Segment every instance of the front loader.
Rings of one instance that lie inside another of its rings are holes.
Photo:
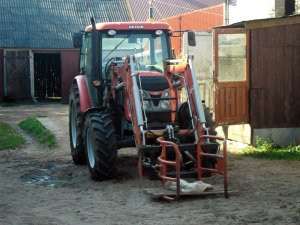
[[[141,177],[147,177],[151,179],[161,179],[163,183],[173,182],[176,186],[174,194],[162,196],[169,200],[178,199],[181,194],[181,179],[188,178],[199,180],[206,176],[221,174],[224,178],[224,195],[228,198],[227,181],[226,154],[226,140],[215,136],[215,132],[207,121],[211,121],[209,111],[201,101],[199,89],[193,64],[193,57],[189,56],[185,59],[174,59],[170,41],[172,34],[168,24],[159,22],[96,23],[91,18],[91,25],[81,32],[74,34],[73,39],[74,47],[80,48],[80,71],[74,80],[70,91],[69,110],[70,118],[69,126],[71,151],[74,163],[81,164],[87,162],[91,178],[99,181],[115,178],[117,171],[117,150],[124,147],[136,147],[138,158],[138,170]],[[193,32],[189,32],[188,36],[190,45],[195,45],[195,36]]]

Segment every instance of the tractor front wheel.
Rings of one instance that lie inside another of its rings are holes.
[[[80,110],[80,106],[79,93],[78,87],[75,83],[71,87],[70,93],[69,104],[69,131],[70,141],[71,153],[73,160],[75,164],[82,164],[86,163],[86,158],[84,145],[83,134],[83,129],[84,125],[83,120],[83,114]]]
[[[98,113],[91,113],[87,115],[85,122],[85,142],[87,157],[87,162],[92,179],[101,181],[111,179],[116,176],[117,168],[117,149],[115,133],[113,122],[110,115],[104,112]]]

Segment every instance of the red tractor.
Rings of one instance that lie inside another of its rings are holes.
[[[80,48],[80,73],[75,78],[71,87],[69,105],[69,125],[71,150],[73,161],[77,164],[82,164],[87,162],[92,179],[100,181],[115,178],[117,171],[117,150],[124,147],[136,147],[138,158],[138,169],[141,177],[160,178],[163,182],[172,181],[176,183],[175,199],[180,196],[180,178],[193,178],[201,180],[203,176],[209,176],[217,173],[224,175],[224,193],[227,198],[226,147],[226,142],[221,138],[214,136],[206,121],[206,109],[202,103],[191,56],[186,59],[177,60],[173,58],[171,43],[172,34],[168,24],[159,22],[96,23],[91,19],[92,24],[81,32],[74,34],[73,39],[74,47]],[[189,45],[195,45],[195,36],[193,32],[188,32]],[[223,147],[219,148],[222,141]]]

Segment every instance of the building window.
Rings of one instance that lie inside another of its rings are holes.
[[[285,0],[285,15],[293,15],[295,12],[295,0]]]

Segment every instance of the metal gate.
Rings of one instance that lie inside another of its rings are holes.
[[[5,76],[6,74],[5,83],[5,95],[7,98],[14,99],[22,99],[29,98],[31,97],[30,92],[30,84],[29,55],[29,51],[6,51],[5,54]]]
[[[35,97],[40,99],[59,98],[61,97],[61,65],[60,54],[48,53],[34,53],[34,75]]]

